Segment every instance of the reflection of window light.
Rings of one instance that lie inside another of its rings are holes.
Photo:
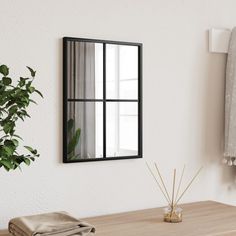
[[[107,45],[106,50],[107,50],[106,71],[106,84],[107,98],[112,99],[120,98],[121,99],[137,99],[138,97],[138,51],[137,47],[133,46],[115,45]]]
[[[138,98],[137,90],[138,92],[138,65],[137,60],[138,56],[138,52],[136,47],[129,46],[125,46],[109,45],[107,50],[108,54],[107,61],[108,65],[107,72],[107,93],[109,98],[115,98],[126,99],[127,95],[132,98]],[[136,155],[138,142],[137,138],[138,136],[137,132],[138,128],[137,119],[137,109],[132,109],[132,106],[137,106],[137,103],[128,103],[132,105],[128,109],[124,109],[125,102],[113,102],[113,108],[110,112],[113,114],[108,122],[114,127],[109,131],[110,135],[108,136],[113,138],[110,141],[110,154],[114,156],[127,155]]]

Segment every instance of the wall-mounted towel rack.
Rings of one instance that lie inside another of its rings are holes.
[[[209,52],[214,53],[228,53],[228,49],[229,41],[231,33],[231,30],[229,29],[225,29],[213,28],[209,30]]]

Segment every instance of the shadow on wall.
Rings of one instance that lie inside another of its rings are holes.
[[[207,60],[206,69],[205,96],[205,100],[204,102],[205,106],[204,110],[205,138],[205,152],[206,156],[209,161],[216,161],[220,162],[222,158],[223,154],[224,134],[224,101],[225,79],[225,75],[226,63],[227,55],[220,53],[208,53]],[[208,46],[208,30],[207,33],[207,44]]]

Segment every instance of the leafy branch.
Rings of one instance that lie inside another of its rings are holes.
[[[68,140],[67,149],[67,153],[68,157],[70,160],[74,160],[80,157],[80,155],[79,154],[75,155],[75,149],[79,142],[81,131],[81,129],[79,128],[75,130],[75,123],[73,119],[71,119],[67,121],[67,127],[68,137],[70,137],[72,138]]]
[[[33,85],[33,83],[36,73],[31,67],[27,67],[30,73],[30,77],[20,77],[16,85],[12,85],[12,80],[9,76],[9,68],[5,65],[0,65],[0,74],[3,76],[0,80],[0,135],[1,133],[0,139],[0,168],[4,167],[7,171],[12,170],[19,168],[22,163],[25,163],[26,165],[30,165],[31,161],[34,161],[36,157],[39,157],[37,150],[29,146],[24,146],[28,153],[29,154],[19,154],[18,152],[19,144],[20,140],[24,140],[20,136],[15,133],[16,123],[20,118],[23,121],[30,116],[26,110],[31,103],[38,104],[30,97],[35,93],[42,97],[44,96]]]

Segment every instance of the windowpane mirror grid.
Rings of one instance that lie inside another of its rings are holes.
[[[142,90],[141,86],[142,66],[142,44],[89,39],[71,38],[67,37],[63,39],[63,132],[63,162],[67,163],[74,162],[142,158]]]
[[[131,156],[138,155],[138,102],[108,102],[106,110],[106,135],[107,139],[106,146],[106,153],[107,157]]]
[[[111,44],[107,44],[106,47],[106,95],[107,99],[138,99],[138,47],[136,46],[119,45]]]
[[[67,122],[67,159],[70,160],[88,159],[95,158],[103,158],[103,102],[68,102],[67,107],[68,107]]]
[[[68,87],[67,95],[69,99],[103,99],[103,44],[99,43],[80,42],[72,41],[67,42],[67,74]]]

